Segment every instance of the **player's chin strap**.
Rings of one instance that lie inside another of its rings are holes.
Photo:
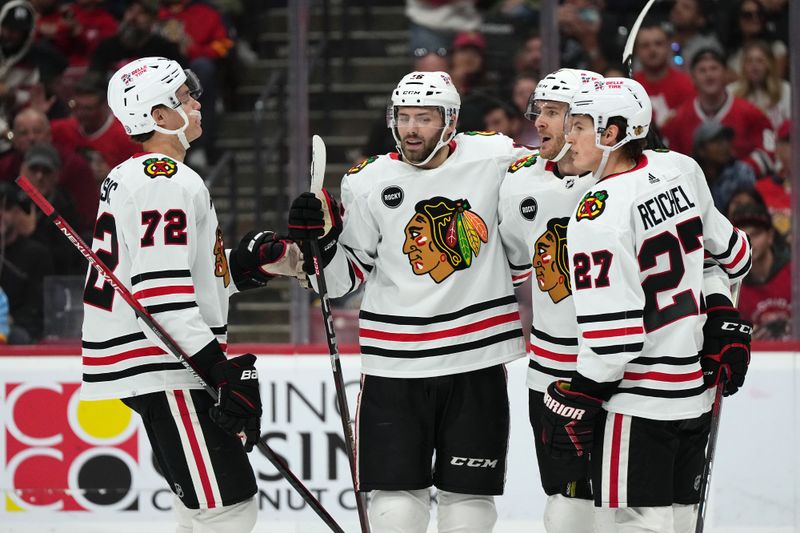
[[[598,179],[603,179],[603,173],[607,165],[610,153],[618,149],[630,140],[628,134],[622,139],[612,146],[602,145],[601,138],[606,128],[598,128],[596,135],[596,147],[602,150],[603,153],[600,164],[593,174]]]
[[[549,160],[553,162],[554,163],[559,162],[568,152],[571,148],[571,143],[565,142],[564,144],[556,156],[555,156]]]
[[[407,157],[402,148],[402,142],[399,137],[399,135],[395,132],[396,128],[392,128],[393,134],[397,143],[397,149],[403,157],[404,161],[414,166],[420,167],[428,163],[438,152],[441,148],[449,143],[454,138],[456,133],[454,129],[445,141],[444,137],[446,128],[443,128],[440,138],[435,147],[428,156],[422,161],[417,163],[412,161]]]
[[[190,146],[190,142],[186,139],[185,131],[189,125],[189,119],[186,113],[180,105],[179,107],[175,109],[183,119],[184,123],[181,128],[174,130],[170,130],[162,127],[156,124],[153,129],[164,134],[177,135],[184,149],[188,149]],[[200,115],[200,111],[191,111],[191,114],[195,114]]]

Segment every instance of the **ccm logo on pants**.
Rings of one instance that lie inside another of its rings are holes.
[[[473,468],[496,468],[498,461],[497,459],[470,458],[460,457],[453,456],[450,464],[456,466],[465,466]]]

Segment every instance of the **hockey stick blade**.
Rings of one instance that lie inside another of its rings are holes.
[[[15,180],[19,186],[77,249],[103,277],[146,325],[213,398],[216,403],[218,393],[201,374],[195,364],[186,353],[140,303],[74,230],[32,183],[26,177],[21,175]],[[278,471],[301,496],[330,529],[336,533],[344,533],[344,531],[314,496],[289,469],[282,460],[268,445],[262,437],[257,444],[258,448]]]
[[[313,256],[313,264],[318,287],[324,324],[336,394],[351,474],[352,483],[359,521],[362,533],[369,533],[370,531],[365,499],[357,490],[355,443],[341,365],[326,282],[321,261],[321,255],[318,238],[313,238],[310,243]],[[326,165],[326,149],[323,139],[315,134],[312,138],[311,182],[311,192],[322,200],[322,190]]]
[[[632,26],[624,47],[622,57],[622,64],[626,67],[629,78],[632,78],[632,70],[633,54],[636,38],[643,21],[652,6],[656,0],[649,0],[642,10]]]

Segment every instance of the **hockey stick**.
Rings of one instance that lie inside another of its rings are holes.
[[[628,78],[633,79],[633,56],[636,40],[641,26],[650,9],[657,0],[649,0],[637,17],[631,29],[625,44],[622,55],[622,62],[626,70]],[[651,122],[650,128],[646,137],[647,147],[651,149],[661,149],[666,147],[655,123]]]
[[[362,533],[369,533],[370,529],[366,508],[366,502],[357,489],[355,451],[355,444],[339,355],[325,277],[321,261],[321,254],[318,239],[314,238],[310,243],[312,249],[314,269],[317,280],[322,312],[325,326],[326,340],[328,345],[337,399],[346,446],[358,516]],[[326,149],[323,139],[315,134],[312,139],[311,184],[310,191],[321,199],[326,163]]]
[[[714,401],[712,405],[712,412],[710,426],[709,438],[700,489],[700,498],[696,523],[695,533],[703,533],[705,522],[705,515],[710,489],[713,464],[715,454],[720,423],[723,398],[723,392],[729,377],[727,371],[723,371],[716,389]],[[734,285],[731,291],[731,295],[734,307],[738,305],[739,293],[741,286],[741,282]]]
[[[20,187],[78,250],[123,299],[147,326],[213,398],[216,403],[218,396],[217,392],[200,373],[195,363],[150,314],[134,297],[131,293],[74,230],[32,183],[26,177],[21,175],[15,181]],[[272,464],[326,524],[333,532],[344,533],[344,531],[313,495],[289,469],[268,445],[262,437],[256,445]]]

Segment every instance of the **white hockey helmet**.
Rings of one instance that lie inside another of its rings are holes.
[[[188,85],[191,97],[197,99],[203,91],[195,74],[188,70],[184,70],[178,62],[161,57],[147,57],[132,61],[116,71],[109,81],[107,96],[108,104],[116,118],[120,121],[129,135],[135,135],[155,131],[178,135],[185,147],[189,148],[184,133],[189,121],[175,93],[184,84]],[[184,126],[177,130],[168,130],[156,125],[151,112],[156,105],[163,105],[176,110],[184,118]]]
[[[603,78],[603,76],[593,71],[563,68],[548,75],[539,82],[529,98],[527,109],[525,113],[525,118],[534,122],[539,114],[539,101],[550,101],[561,102],[569,105],[574,97],[586,84]],[[554,162],[560,161],[572,146],[565,142],[557,155],[550,159]]]
[[[426,164],[439,150],[443,146],[452,140],[455,135],[455,129],[445,138],[445,132],[448,126],[455,125],[460,108],[461,102],[459,94],[455,87],[449,74],[439,71],[434,72],[412,72],[403,77],[392,93],[391,100],[391,112],[388,117],[388,125],[391,130],[400,152],[408,162],[402,150],[402,144],[397,127],[397,121],[398,107],[437,107],[440,111],[444,125],[441,136],[434,150],[425,160],[419,163],[410,163],[418,166]]]
[[[641,84],[632,79],[626,78],[606,78],[601,80],[597,80],[586,86],[574,96],[570,110],[570,115],[588,115],[593,119],[596,136],[596,144],[599,148],[614,151],[631,140],[642,139],[646,138],[652,118],[652,106],[649,97]],[[601,144],[601,137],[607,127],[609,118],[618,116],[624,118],[627,124],[625,134],[616,144],[610,147]]]

